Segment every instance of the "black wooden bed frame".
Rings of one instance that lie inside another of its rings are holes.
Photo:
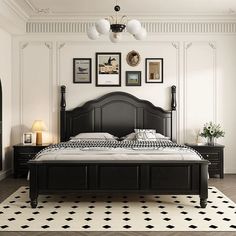
[[[32,160],[28,162],[30,170],[30,196],[32,209],[37,206],[37,199],[39,194],[64,193],[69,192],[92,193],[127,193],[150,194],[176,194],[199,195],[201,208],[205,208],[207,204],[208,190],[208,161],[203,159],[188,161],[159,160],[125,161],[120,160],[112,161],[101,161],[97,160],[91,161],[46,161]],[[155,106],[147,101],[141,100],[129,94],[122,92],[115,92],[107,94],[96,100],[89,101],[82,106],[66,112],[65,86],[61,86],[60,136],[61,141],[67,141],[71,137],[82,132],[108,132],[116,136],[121,137],[133,132],[134,128],[149,129],[156,129],[157,132],[169,137],[176,142],[176,86],[171,86],[171,111],[166,111],[161,108]]]

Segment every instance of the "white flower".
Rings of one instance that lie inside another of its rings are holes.
[[[209,132],[211,135],[214,135],[215,131],[212,129],[210,129]]]

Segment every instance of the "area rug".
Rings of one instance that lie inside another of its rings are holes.
[[[29,191],[28,187],[22,187],[0,204],[0,231],[236,231],[236,205],[216,188],[212,187],[209,188],[208,208],[203,209],[199,207],[199,196],[173,195],[151,195],[146,196],[134,195],[108,195],[104,196],[82,195],[40,195],[37,209],[31,209],[29,201]]]

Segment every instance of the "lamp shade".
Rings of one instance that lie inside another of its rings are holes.
[[[35,120],[32,126],[32,131],[37,132],[46,131],[47,129],[45,123],[41,120]]]

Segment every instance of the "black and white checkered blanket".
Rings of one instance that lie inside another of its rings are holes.
[[[106,140],[92,140],[74,141],[62,142],[58,144],[51,145],[38,153],[35,158],[36,158],[43,153],[47,153],[52,152],[56,150],[70,149],[91,150],[112,150],[120,148],[125,149],[144,150],[159,150],[165,148],[179,148],[183,150],[184,149],[193,151],[199,155],[201,158],[201,156],[198,152],[193,149],[189,147],[184,145],[180,145],[169,140],[166,140],[162,139],[164,140],[152,141],[128,141]]]

